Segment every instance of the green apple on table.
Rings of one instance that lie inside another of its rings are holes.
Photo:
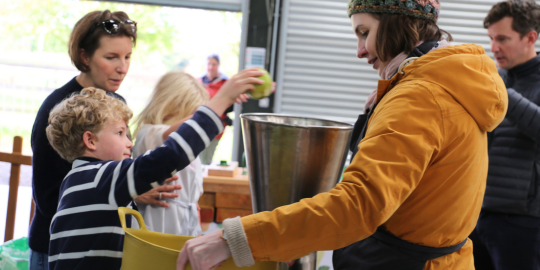
[[[271,77],[267,70],[263,69],[265,68],[255,67],[265,73],[261,76],[257,77],[257,78],[262,80],[265,82],[262,84],[254,84],[255,88],[253,91],[248,91],[248,95],[249,94],[251,98],[256,99],[258,100],[269,96],[272,92],[272,82],[273,82]]]

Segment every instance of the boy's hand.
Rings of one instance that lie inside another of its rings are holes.
[[[263,75],[263,72],[257,69],[253,68],[244,70],[235,75],[224,84],[217,93],[208,103],[206,106],[213,110],[217,115],[222,115],[228,107],[236,101],[247,101],[246,97],[242,95],[246,92],[254,90],[254,84],[263,84],[265,81],[255,78]]]
[[[243,95],[246,91],[250,91],[254,90],[254,84],[263,84],[265,81],[255,78],[263,75],[264,73],[258,69],[253,68],[251,69],[246,69],[240,72],[235,75],[224,84],[220,89],[216,95],[217,96],[221,95],[229,98],[230,106],[242,93]]]
[[[163,207],[169,207],[169,204],[162,201],[160,199],[174,198],[178,197],[179,193],[174,193],[175,190],[179,190],[183,187],[180,185],[161,185],[141,195],[133,200],[137,203],[141,203],[155,205]],[[179,176],[175,175],[163,182],[166,183],[173,181],[178,180]]]
[[[249,98],[250,97],[246,94],[242,94],[237,98],[236,103],[239,104],[240,104],[244,102],[248,102],[247,101]]]

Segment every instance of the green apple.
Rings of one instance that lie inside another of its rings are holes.
[[[251,98],[259,100],[260,99],[267,97],[271,94],[272,90],[272,82],[273,82],[271,77],[267,70],[263,69],[265,68],[255,67],[265,73],[261,76],[256,78],[263,80],[265,82],[262,84],[254,84],[255,88],[253,91],[248,91],[248,93],[251,97]]]

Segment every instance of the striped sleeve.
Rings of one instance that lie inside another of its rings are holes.
[[[140,156],[132,160],[124,160],[121,165],[120,171],[116,177],[114,197],[118,205],[128,202],[141,194],[146,192],[156,186],[156,181],[159,185],[165,180],[173,175],[175,171],[180,171],[190,164],[209,144],[217,135],[223,131],[223,125],[217,114],[207,107],[201,106],[196,112],[192,118],[184,123],[174,132],[172,132],[162,146],[157,148],[149,153]]]

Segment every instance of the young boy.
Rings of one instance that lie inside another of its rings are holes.
[[[126,206],[137,196],[161,184],[178,170],[182,169],[192,162],[195,158],[224,127],[219,117],[236,99],[246,100],[242,94],[247,90],[253,90],[253,83],[262,84],[261,80],[253,78],[263,73],[252,69],[240,72],[205,106],[200,106],[192,118],[181,125],[176,131],[171,133],[162,146],[135,159],[130,159],[132,143],[128,136],[127,124],[133,112],[122,102],[106,95],[104,91],[96,88],[86,88],[55,106],[50,115],[47,130],[48,140],[61,157],[73,163],[73,168],[64,179],[60,189],[60,197],[57,211],[52,220],[50,228],[49,269],[120,269],[124,234],[119,221],[117,210],[118,206]]]

